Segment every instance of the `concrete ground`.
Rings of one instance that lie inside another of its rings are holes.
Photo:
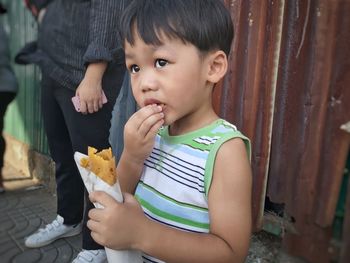
[[[37,181],[19,174],[14,168],[6,166],[4,174],[5,180],[5,186],[7,190],[5,194],[0,195],[0,263],[32,263],[36,262],[49,263],[53,262],[62,263],[71,262],[80,251],[81,243],[81,235],[77,236],[58,240],[52,244],[38,249],[29,249],[24,246],[24,238],[55,218],[56,197],[50,193],[47,189],[40,185]]]
[[[56,204],[56,196],[50,193],[47,188],[41,185],[34,179],[25,176],[12,167],[5,165],[4,172],[6,193],[0,195],[0,263],[32,263],[36,262],[45,263],[68,263],[72,261],[80,250],[81,246],[81,235],[73,237],[61,239],[54,242],[54,243],[39,249],[29,249],[24,246],[24,238],[55,218]],[[305,261],[291,257],[282,251],[281,246],[280,239],[265,232],[253,236],[249,253],[246,263],[266,263],[270,262],[293,263],[305,263]]]

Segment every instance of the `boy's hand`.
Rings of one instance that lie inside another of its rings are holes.
[[[162,111],[162,107],[154,104],[155,105],[149,105],[142,108],[131,116],[129,120],[126,124],[124,130],[124,150],[123,154],[128,161],[135,162],[139,164],[143,164],[144,160],[149,156],[153,148],[154,144],[154,140],[157,133],[159,129],[164,123],[164,114]]]
[[[79,96],[80,102],[81,103],[80,107],[81,113],[85,114],[90,113],[90,114],[98,111],[103,106],[102,99],[102,78],[108,64],[104,62],[100,62],[98,63],[93,63],[89,65],[87,69],[84,77],[82,81],[78,87],[76,91],[76,95]]]
[[[101,245],[114,249],[126,249],[135,248],[136,244],[142,236],[142,230],[144,227],[147,220],[139,204],[131,194],[124,193],[124,203],[119,203],[116,201],[109,195],[101,191],[91,192],[90,197],[91,202],[96,202],[100,204],[105,208],[101,209],[94,209],[90,210],[89,215],[90,220],[87,223],[88,228],[92,231],[91,235],[94,240]]]

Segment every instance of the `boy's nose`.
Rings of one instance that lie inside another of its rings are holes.
[[[151,72],[145,72],[145,73],[142,78],[141,87],[142,91],[144,92],[154,90],[156,90],[158,86],[157,81],[155,75]]]

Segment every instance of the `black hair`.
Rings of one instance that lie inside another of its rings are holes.
[[[162,44],[160,37],[162,33],[169,38],[177,38],[181,40],[185,43],[191,43],[204,53],[218,49],[224,51],[228,57],[234,33],[232,20],[229,12],[221,0],[133,0],[126,9],[121,19],[120,32],[120,37],[123,42],[126,41],[133,45],[134,43],[134,30],[136,29],[140,37],[146,44],[157,45]]]

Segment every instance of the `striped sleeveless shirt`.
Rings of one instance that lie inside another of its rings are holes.
[[[141,205],[146,216],[160,223],[185,231],[200,233],[208,233],[210,225],[208,209],[208,202],[207,198],[211,183],[215,159],[218,150],[223,143],[233,138],[242,138],[246,145],[249,157],[250,159],[250,144],[249,139],[240,133],[235,126],[222,119],[218,119],[210,125],[190,133],[178,136],[170,136],[167,127],[162,128],[156,137],[154,147],[150,156],[146,159],[143,172],[135,192],[135,196]],[[148,255],[143,254],[143,262],[163,262]]]

